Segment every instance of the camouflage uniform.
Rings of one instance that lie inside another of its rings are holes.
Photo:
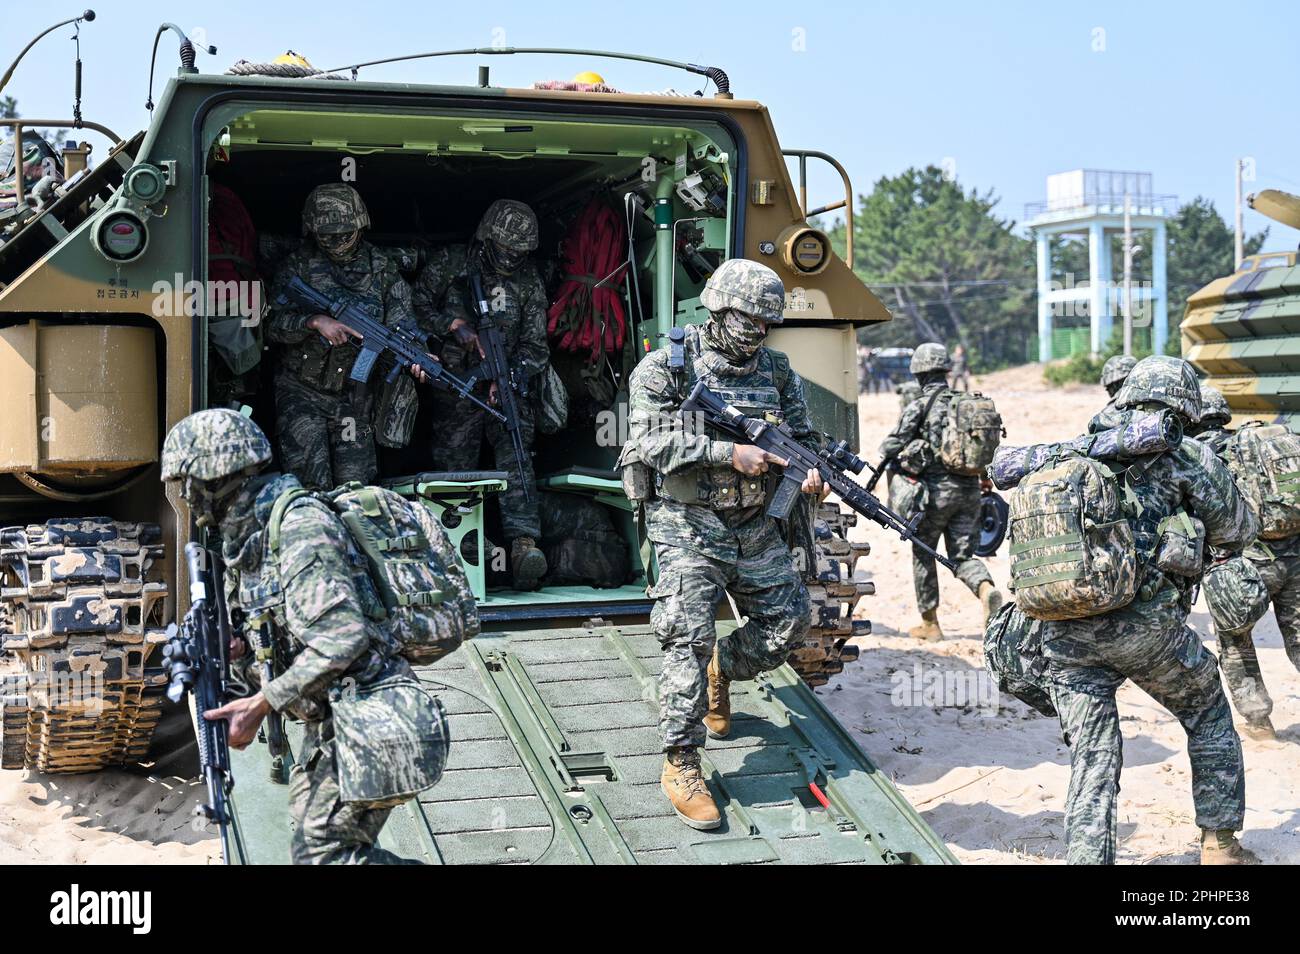
[[[932,462],[918,476],[929,494],[924,516],[917,529],[917,538],[934,549],[943,536],[948,556],[958,563],[957,578],[978,596],[981,584],[993,582],[986,565],[973,555],[980,528],[981,493],[979,477],[949,473],[935,453]],[[950,401],[955,392],[940,380],[923,387],[921,395],[904,409],[897,426],[880,446],[883,457],[893,457],[915,438],[923,438],[934,450],[938,448]],[[935,560],[915,545],[912,552],[914,583],[918,610],[923,613],[935,610],[939,603],[939,588]],[[933,398],[933,404],[927,416],[926,410]]]
[[[654,544],[659,576],[649,594],[656,599],[651,621],[664,652],[660,681],[660,729],[665,750],[700,746],[705,742],[706,672],[717,642],[720,673],[728,680],[747,679],[780,666],[808,631],[811,601],[777,522],[765,514],[766,479],[741,475],[732,465],[734,443],[710,432],[699,433],[681,425],[679,408],[694,380],[701,380],[730,403],[751,414],[779,414],[799,441],[817,447],[800,380],[784,354],[760,346],[748,361],[736,363],[717,350],[707,330],[692,326],[686,329],[687,367],[676,372],[668,367],[668,350],[656,350],[642,360],[630,378],[629,432],[643,462],[653,469],[657,498],[646,503],[647,536]],[[729,592],[747,622],[719,643],[714,623],[716,608]],[[760,267],[745,261],[731,270],[746,278]]]
[[[477,470],[483,438],[492,446],[497,469],[508,472],[508,487],[500,497],[503,528],[506,539],[541,538],[536,491],[526,500],[523,485],[534,483],[531,449],[536,431],[532,401],[517,399],[526,459],[518,461],[507,429],[470,402],[452,395],[440,395],[435,407],[431,447],[435,470]],[[510,275],[495,275],[484,261],[482,275],[483,288],[494,318],[500,325],[511,365],[530,383],[549,361],[546,326],[547,295],[540,275],[532,262],[525,262]],[[463,377],[467,368],[479,363],[477,354],[469,355],[451,333],[450,325],[457,317],[476,324],[466,278],[471,248],[462,244],[436,249],[415,283],[414,302],[423,327],[444,340],[441,358],[449,371]],[[483,382],[477,396],[486,401],[489,387]]]
[[[1243,553],[1254,565],[1267,589],[1287,654],[1294,665],[1300,670],[1300,534],[1280,540],[1257,540]],[[1273,703],[1264,682],[1253,640],[1253,626],[1237,629],[1221,629],[1216,626],[1215,632],[1220,654],[1220,664],[1236,710],[1251,724],[1262,724],[1270,719]],[[1226,464],[1228,450],[1233,434],[1224,427],[1230,420],[1231,412],[1218,390],[1203,387],[1202,396],[1206,409],[1199,424],[1191,429],[1197,440],[1205,444]]]
[[[332,347],[323,337],[306,326],[313,313],[292,305],[274,310],[265,331],[269,341],[278,345],[276,383],[277,427],[282,465],[311,490],[327,490],[352,480],[369,484],[378,472],[373,421],[374,395],[351,382],[348,376],[360,349],[354,342]],[[291,278],[297,277],[317,291],[335,298],[345,297],[361,305],[390,327],[414,325],[410,287],[399,273],[396,265],[386,253],[362,240],[349,261],[339,264],[324,253],[309,237],[279,268],[270,294],[274,301]],[[381,380],[385,369],[376,369],[371,380]]]
[[[1135,524],[1135,540],[1143,575],[1138,597],[1121,609],[1099,616],[1042,623],[1042,642],[1062,729],[1071,753],[1071,777],[1065,812],[1069,863],[1113,863],[1116,846],[1116,803],[1122,759],[1122,741],[1115,692],[1129,678],[1178,718],[1187,733],[1197,825],[1207,831],[1236,831],[1242,827],[1245,805],[1241,748],[1219,678],[1217,662],[1186,624],[1195,586],[1192,579],[1161,574],[1152,564],[1161,520],[1189,504],[1205,525],[1208,543],[1228,551],[1239,550],[1253,539],[1259,525],[1225,467],[1204,444],[1185,438],[1178,448],[1130,470],[1127,480],[1141,509]],[[1191,421],[1199,417],[1199,395],[1190,366],[1185,367],[1183,392],[1161,391],[1146,362],[1184,362],[1158,355],[1140,362],[1118,397],[1119,409],[1159,407],[1145,402],[1153,392]]]
[[[399,646],[377,617],[378,597],[368,577],[364,555],[333,511],[322,501],[307,496],[286,511],[281,525],[279,559],[273,557],[265,529],[275,500],[302,485],[291,475],[265,474],[249,477],[234,475],[239,484],[220,519],[230,609],[243,611],[246,627],[263,618],[270,623],[278,675],[260,689],[272,709],[304,723],[304,739],[290,777],[290,810],[294,825],[291,852],[293,863],[408,863],[374,844],[391,810],[407,798],[371,802],[342,800],[331,700],[339,693],[398,683],[419,687],[409,664],[397,654]],[[205,410],[177,424],[164,447],[163,478],[183,478],[192,469],[183,457],[222,452],[233,445],[229,419],[209,417],[234,412]],[[408,708],[385,707],[371,715],[389,725],[396,721],[425,726],[431,717],[445,728],[439,705],[418,687]],[[436,745],[417,756],[420,771],[439,773],[446,760],[448,736],[442,731]],[[413,767],[349,764],[353,772],[394,773]],[[239,429],[256,431],[255,424],[235,422]],[[248,673],[256,683],[257,667],[249,665]]]

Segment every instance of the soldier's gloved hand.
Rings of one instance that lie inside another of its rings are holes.
[[[344,344],[351,338],[362,339],[364,335],[340,321],[327,315],[316,314],[309,319],[306,326],[310,329],[315,331],[328,341],[331,345],[336,346]]]
[[[770,465],[774,464],[784,466],[788,463],[785,459],[764,450],[754,445],[736,443],[733,447],[732,464],[734,469],[747,476],[757,476],[767,473]]]
[[[819,471],[814,468],[810,468],[801,486],[801,492],[816,495],[819,502],[823,501],[829,496],[831,489],[829,485],[825,483]]]
[[[450,324],[450,329],[459,343],[467,349],[471,348],[478,351],[481,358],[485,357],[485,353],[474,328],[464,319],[458,317]]]
[[[988,493],[994,489],[991,479],[986,475],[982,475],[980,481],[980,488],[982,493]]]
[[[203,711],[203,717],[209,721],[224,719],[228,721],[228,742],[233,749],[242,750],[253,741],[264,718],[272,710],[261,691],[253,695],[230,702],[216,709]]]

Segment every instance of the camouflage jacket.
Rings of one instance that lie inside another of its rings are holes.
[[[526,378],[531,378],[543,369],[549,360],[547,336],[547,295],[541,278],[533,261],[527,261],[510,276],[498,276],[484,269],[481,277],[490,312],[499,323],[512,364],[523,369]],[[473,325],[477,324],[467,278],[468,245],[445,245],[433,251],[414,285],[414,309],[423,330],[445,340],[442,356],[449,369],[457,372],[477,362],[477,356],[468,356],[451,337],[450,326],[458,316]]]
[[[949,404],[956,393],[944,383],[933,383],[921,390],[921,395],[904,407],[897,425],[880,445],[881,457],[895,457],[914,440],[920,439],[929,445],[929,452],[924,456],[928,461],[917,476],[933,479],[948,477],[954,480],[967,483],[978,481],[978,477],[951,474],[937,456],[941,444],[943,428],[947,420]]]
[[[301,486],[293,475],[275,475],[259,485],[254,498],[252,531],[244,541],[228,541],[226,552],[236,551],[229,567],[230,608],[242,610],[246,640],[255,647],[252,628],[264,621],[270,625],[278,675],[261,688],[272,708],[313,724],[329,717],[329,687],[343,679],[361,688],[392,677],[411,674],[410,666],[397,653],[397,643],[374,618],[382,605],[368,575],[366,560],[335,513],[323,502],[312,499],[288,509],[281,526],[279,563],[273,560],[265,531],[274,502],[281,494]]]
[[[1130,467],[1126,473],[1126,483],[1135,496],[1140,511],[1133,523],[1135,545],[1140,565],[1153,572],[1152,560],[1159,542],[1159,528],[1163,520],[1180,509],[1189,510],[1204,523],[1207,543],[1217,555],[1226,556],[1241,552],[1253,542],[1259,529],[1259,521],[1238,489],[1229,470],[1206,445],[1193,438],[1184,438],[1177,448],[1157,456],[1144,467]]]
[[[675,372],[668,367],[669,350],[660,348],[641,360],[630,377],[629,442],[634,443],[640,460],[654,471],[658,498],[647,504],[647,527],[650,540],[684,547],[732,562],[740,555],[753,555],[770,546],[779,535],[776,522],[764,514],[768,483],[760,478],[747,478],[732,467],[733,442],[708,428],[700,429],[682,418],[680,407],[695,379],[704,379],[710,388],[747,413],[771,413],[783,420],[797,440],[814,450],[818,445],[805,402],[802,381],[783,353],[761,347],[754,360],[738,370],[721,355],[702,346],[698,327],[690,326],[686,338],[687,367]]]
[[[291,278],[298,277],[317,291],[335,298],[347,298],[367,309],[371,315],[391,327],[414,327],[410,287],[400,274],[394,260],[384,251],[363,240],[356,258],[346,266],[335,265],[309,238],[280,266],[272,287],[271,300],[275,301]],[[328,393],[343,391],[359,349],[355,343],[333,346],[306,326],[313,313],[291,305],[273,310],[266,331],[268,340],[277,344],[280,366],[310,386]],[[384,369],[378,369],[374,381]]]

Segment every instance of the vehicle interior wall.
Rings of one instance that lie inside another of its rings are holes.
[[[397,251],[407,281],[414,281],[430,252],[445,243],[466,242],[490,202],[503,197],[526,201],[538,215],[540,235],[535,260],[552,302],[566,279],[566,242],[575,223],[593,201],[606,203],[632,240],[616,249],[619,266],[611,275],[595,276],[618,291],[626,327],[622,347],[612,351],[585,347],[568,351],[559,345],[561,329],[551,336],[551,361],[569,396],[569,424],[556,434],[537,434],[533,453],[539,484],[564,483],[563,494],[584,496],[607,516],[628,550],[630,570],[625,585],[644,587],[645,575],[632,514],[625,501],[616,501],[615,459],[626,436],[626,376],[641,354],[654,317],[655,256],[654,179],[643,176],[645,165],[635,151],[612,149],[608,155],[556,156],[452,155],[378,149],[365,154],[327,148],[240,148],[238,144],[213,156],[207,167],[210,181],[227,187],[240,197],[258,233],[258,276],[270,283],[282,259],[301,242],[301,209],[308,194],[317,184],[340,181],[342,169],[365,200],[371,219],[370,242]],[[680,303],[696,299],[708,273],[725,256],[727,206],[706,216],[674,195],[675,243],[673,297]],[[381,480],[428,471],[434,465],[422,437],[431,431],[431,408],[444,392],[420,388],[421,408],[410,447],[396,451],[380,449]],[[248,401],[258,422],[274,437],[273,354],[266,350],[256,375],[257,391]],[[487,540],[501,542],[496,507],[487,510]],[[489,563],[488,586],[504,584],[506,579]],[[480,466],[495,470],[486,441]],[[209,353],[209,373],[220,373],[220,357]],[[577,471],[584,479],[565,482],[564,475]],[[607,484],[593,491],[591,478]],[[696,317],[688,308],[681,320]]]

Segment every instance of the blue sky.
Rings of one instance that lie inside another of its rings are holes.
[[[454,4],[380,0],[303,3],[90,0],[99,17],[82,28],[85,115],[122,133],[146,125],[145,101],[152,30],[165,19],[206,35],[219,54],[200,57],[200,69],[219,73],[237,59],[265,60],[292,47],[322,68],[405,53],[490,45],[585,47],[649,54],[724,67],[737,95],[767,104],[784,146],[828,150],[847,166],[858,191],[911,165],[948,163],[962,184],[998,193],[1002,215],[1023,221],[1023,203],[1045,198],[1045,175],[1074,168],[1151,171],[1156,193],[1210,197],[1229,221],[1232,213],[1234,159],[1251,156],[1257,178],[1248,189],[1274,187],[1300,192],[1300,123],[1296,123],[1294,52],[1300,39],[1300,5],[1193,2],[985,3],[928,2],[687,4],[554,2]],[[594,68],[622,90],[698,89],[696,76],[643,65],[585,58],[517,57],[431,59],[362,71],[366,78],[424,82],[472,83],[480,60],[491,65],[495,84],[521,86]],[[71,27],[42,39],[7,87],[26,116],[70,114],[73,83]],[[79,9],[69,0],[21,7],[23,16],[8,15],[0,49],[3,64],[37,31]],[[160,41],[158,87],[176,69],[175,39]],[[813,202],[820,204],[838,193],[837,177],[819,173],[813,180]],[[1294,248],[1300,233],[1274,224],[1267,249]],[[1247,210],[1247,230],[1260,230],[1269,220]]]

